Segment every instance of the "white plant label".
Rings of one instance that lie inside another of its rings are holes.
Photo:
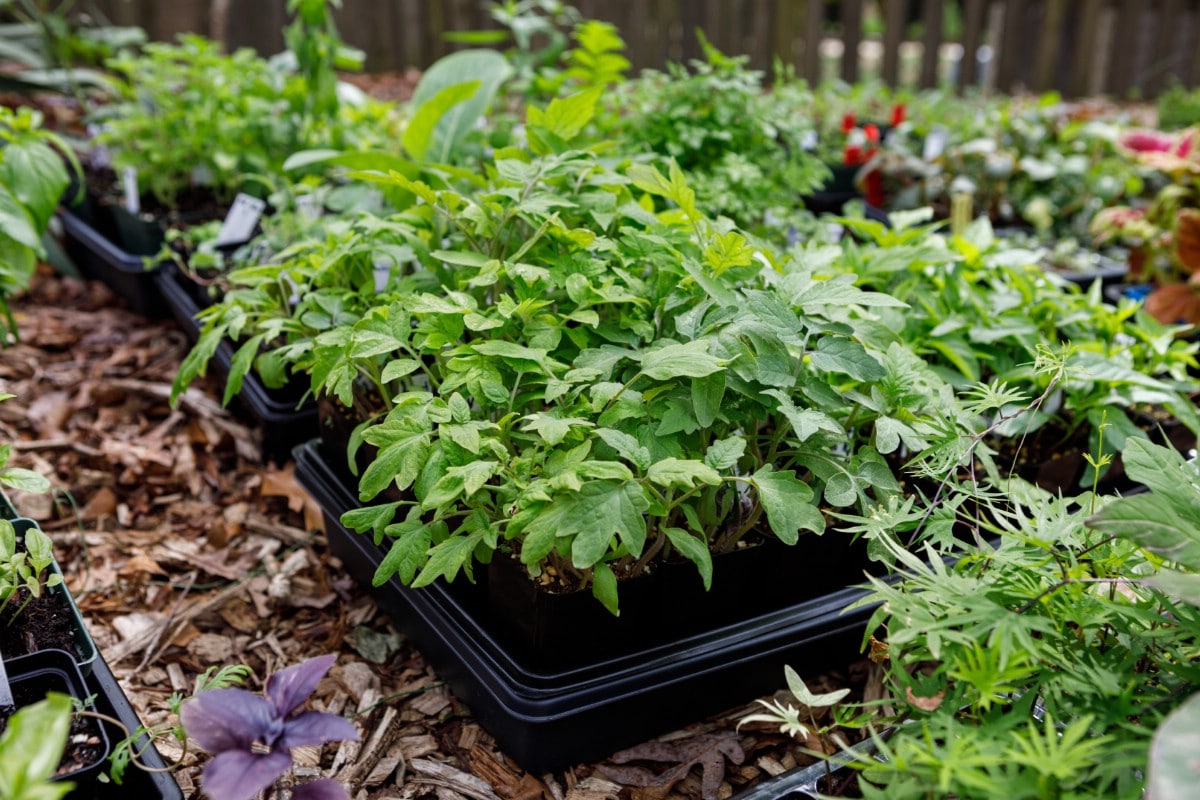
[[[216,241],[217,247],[241,244],[250,240],[266,207],[265,201],[240,192],[235,199],[223,223]]]
[[[923,154],[923,160],[927,161],[931,161],[939,157],[944,151],[947,143],[948,133],[944,127],[940,126],[935,126],[929,133],[924,141]]]
[[[138,187],[138,174],[136,168],[132,167],[125,167],[122,173],[122,182],[124,197],[124,205],[127,211],[134,216],[140,214],[140,193]]]

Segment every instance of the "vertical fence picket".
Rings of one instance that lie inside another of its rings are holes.
[[[910,0],[888,0],[884,4],[884,32],[881,79],[889,85],[899,85],[899,67],[901,43],[903,43]]]
[[[859,78],[859,46],[862,40],[863,5],[862,0],[844,0],[840,4],[843,48],[841,66],[841,76],[846,82],[851,83],[857,82]]]
[[[977,60],[979,48],[983,41],[984,28],[986,20],[985,7],[985,0],[965,0],[963,12],[963,20],[962,43],[963,53],[958,76],[958,89],[962,90],[975,84],[978,79]]]
[[[1107,75],[1107,90],[1117,95],[1125,95],[1134,84],[1133,65],[1133,45],[1137,40],[1136,30],[1144,7],[1144,0],[1118,0],[1116,4],[1116,21],[1112,36],[1112,46],[1110,50]]]
[[[997,63],[997,88],[1001,91],[1011,91],[1024,81],[1024,60],[1028,57],[1026,52],[1027,40],[1026,13],[1029,0],[1004,0],[1003,29]]]
[[[823,31],[824,3],[820,0],[807,0],[804,21],[804,76],[810,84],[817,84],[821,78],[820,43]]]
[[[1040,92],[1047,91],[1055,87],[1056,78],[1060,73],[1060,58],[1062,51],[1067,0],[1046,0],[1044,7],[1038,40],[1033,83],[1033,88]]]
[[[942,0],[924,0],[923,7],[923,23],[924,29],[921,73],[920,78],[920,88],[931,88],[937,86],[938,81],[939,52],[942,39],[942,26],[943,4]]]
[[[1100,21],[1104,0],[1079,0],[1082,7],[1077,28],[1072,57],[1071,73],[1066,87],[1068,95],[1081,96],[1087,94],[1091,81],[1091,74],[1094,68],[1094,57],[1096,49],[1100,46]]]
[[[1181,46],[1185,41],[1180,34],[1185,20],[1183,0],[1163,0],[1158,10],[1156,31],[1151,38],[1160,46],[1152,50],[1147,69],[1148,73],[1145,86],[1147,93],[1153,95],[1162,91],[1168,83],[1168,76],[1178,73],[1184,61],[1185,51]]]

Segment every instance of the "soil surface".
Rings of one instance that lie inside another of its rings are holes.
[[[174,409],[167,402],[170,384],[189,345],[174,323],[147,320],[127,311],[103,286],[41,271],[27,294],[13,301],[22,341],[0,350],[0,389],[17,396],[0,404],[0,442],[14,442],[12,463],[49,475],[56,490],[47,496],[9,492],[19,511],[40,521],[55,543],[55,553],[99,647],[146,725],[173,721],[165,702],[173,692],[191,693],[197,676],[210,666],[246,663],[256,672],[248,687],[257,691],[270,672],[323,653],[338,653],[338,662],[314,695],[314,707],[353,716],[363,741],[296,751],[300,779],[326,774],[345,782],[355,800],[426,797],[483,800],[658,800],[669,797],[721,800],[771,775],[812,760],[800,751],[821,746],[784,737],[765,724],[736,725],[760,707],[751,702],[624,752],[619,760],[582,764],[555,774],[529,775],[498,749],[489,735],[327,552],[320,510],[293,478],[293,465],[262,459],[260,433],[221,408],[212,387],[193,386]],[[856,697],[880,697],[879,668],[864,660],[831,674],[806,677],[815,692],[850,686]],[[188,799],[200,797],[199,778],[206,756],[192,748],[175,776]],[[183,755],[173,739],[161,738],[157,744],[168,762]],[[778,699],[794,704],[786,690]]]

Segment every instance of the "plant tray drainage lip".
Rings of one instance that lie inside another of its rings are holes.
[[[70,210],[60,206],[57,213],[63,224],[65,250],[84,276],[99,280],[125,300],[132,311],[148,318],[167,318],[161,296],[153,277],[157,268],[147,268],[143,257],[126,252]]]
[[[848,588],[803,603],[641,651],[562,671],[524,669],[521,658],[492,636],[456,596],[455,587],[440,583],[414,590],[393,582],[372,588],[370,579],[383,553],[370,536],[353,533],[337,522],[343,512],[358,505],[348,490],[338,482],[314,443],[295,448],[296,477],[324,509],[331,549],[399,627],[416,643],[423,655],[508,754],[529,771],[538,773],[597,758],[779,689],[784,664],[806,672],[844,663],[857,653],[870,608],[842,614],[843,607],[865,595],[864,590]]]
[[[257,374],[251,372],[246,375],[237,399],[243,408],[263,429],[264,451],[283,458],[298,444],[312,438],[318,431],[316,402],[310,399],[303,399],[303,392],[296,390],[292,384],[278,391],[266,387]],[[167,265],[154,273],[153,279],[172,314],[191,341],[196,341],[200,334],[200,323],[195,319],[201,308],[182,281],[182,275],[175,265]],[[224,379],[231,371],[234,352],[232,343],[227,339],[221,342],[214,354],[210,367]]]

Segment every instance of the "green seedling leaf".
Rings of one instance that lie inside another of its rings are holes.
[[[715,470],[721,471],[730,469],[735,466],[745,452],[746,442],[742,437],[735,436],[713,442],[704,456],[704,462]]]
[[[850,694],[850,689],[842,689],[828,693],[817,694],[811,693],[803,680],[793,668],[785,665],[785,676],[789,689],[799,702],[810,708],[821,708],[833,706]]]
[[[439,123],[451,109],[475,96],[481,86],[481,80],[472,80],[443,88],[434,96],[420,105],[405,130],[403,137],[403,146],[411,157],[419,161],[424,160],[433,141],[435,131]]]
[[[644,471],[650,466],[651,460],[650,451],[639,443],[635,437],[620,431],[608,428],[598,428],[595,433],[607,444],[615,450],[620,456],[628,461],[639,470]]]
[[[596,104],[601,94],[601,87],[588,90],[552,100],[544,111],[534,106],[527,107],[527,124],[540,127],[567,143],[576,137],[594,116]]]
[[[49,480],[44,476],[29,469],[13,467],[9,467],[0,472],[0,484],[23,491],[40,494],[48,492],[51,487]]]
[[[58,800],[73,789],[71,782],[51,782],[67,744],[72,715],[72,700],[66,695],[51,692],[45,699],[21,709],[9,719],[7,727],[0,739],[0,793],[5,797],[23,798],[27,800]]]
[[[421,148],[421,156],[413,156],[440,163],[449,162],[455,149],[472,129],[491,103],[499,87],[513,72],[504,55],[492,50],[464,50],[441,58],[425,71],[414,92],[412,103],[417,110],[414,116],[421,114],[423,105],[434,101],[444,90],[470,82],[479,82],[470,96],[439,109],[432,129],[424,142],[414,141]]]
[[[717,485],[721,483],[721,476],[716,470],[701,461],[681,459],[670,457],[659,461],[650,466],[646,476],[653,482],[664,487],[690,489],[698,484]]]
[[[646,522],[642,514],[650,507],[644,489],[635,481],[598,480],[584,484],[579,492],[555,497],[553,502],[531,521],[527,530],[529,534],[573,539],[571,546],[572,564],[579,569],[591,568],[602,559],[616,540],[632,555],[639,556],[644,546],[646,535]],[[528,553],[522,550],[522,560],[528,564]]]
[[[391,546],[377,567],[372,580],[372,586],[380,587],[393,577],[398,577],[402,583],[409,586],[413,582],[418,570],[424,567],[429,557],[429,551],[432,541],[431,526],[422,522],[419,516],[400,523],[386,526],[385,532],[392,540]]]
[[[643,353],[641,361],[641,372],[654,380],[667,380],[679,377],[701,378],[719,371],[724,367],[725,362],[710,354],[708,340],[699,339],[680,344],[671,344]]]
[[[711,553],[707,542],[703,537],[695,535],[681,528],[670,527],[663,530],[672,546],[682,555],[695,564],[699,572],[706,592],[711,589],[713,567]]]
[[[777,471],[769,465],[765,465],[753,475],[752,481],[758,491],[759,500],[766,512],[771,529],[785,544],[794,544],[798,541],[800,529],[820,534],[824,531],[825,521],[819,510],[812,504],[813,496],[812,488],[796,478],[794,471]]]
[[[617,579],[611,568],[606,564],[602,562],[593,565],[592,586],[593,596],[602,603],[607,610],[615,616],[619,616]]]
[[[386,527],[391,524],[400,505],[399,501],[379,505],[356,508],[343,513],[340,519],[341,523],[352,530],[361,533],[371,531],[375,536],[376,543],[380,542]]]
[[[888,373],[875,358],[868,354],[862,345],[854,341],[843,338],[826,337],[820,340],[815,351],[811,352],[810,356],[813,366],[823,371],[846,374],[857,380],[866,382],[882,380]]]
[[[704,428],[711,426],[716,420],[719,414],[726,387],[726,379],[724,371],[719,371],[706,376],[693,379],[691,392],[693,408],[697,422]]]

